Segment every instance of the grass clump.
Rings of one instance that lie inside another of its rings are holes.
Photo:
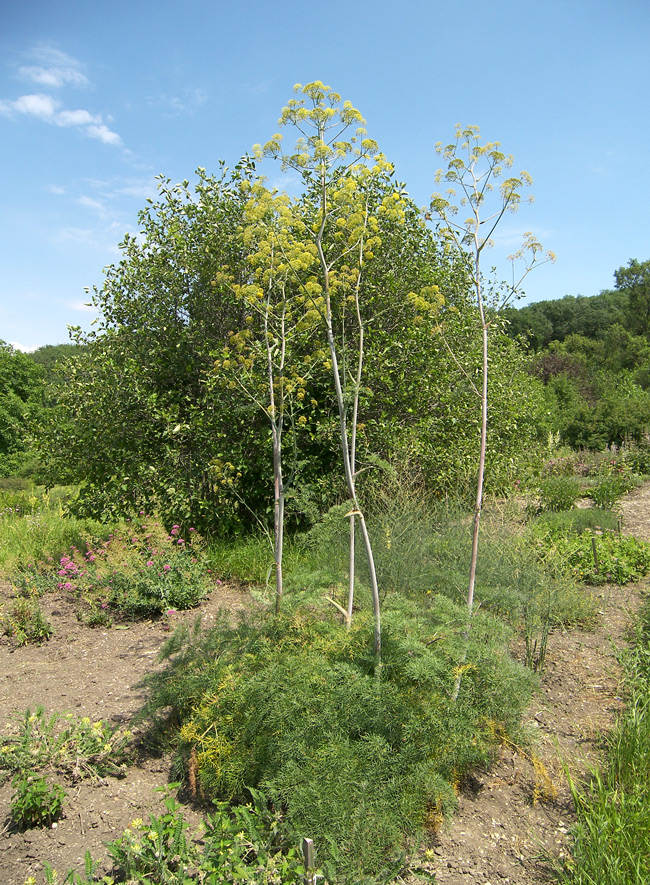
[[[15,492],[5,491],[1,493],[0,522],[0,572],[11,577],[26,569],[44,571],[55,567],[61,556],[67,554],[72,545],[81,546],[88,537],[106,540],[112,528],[90,519],[81,519],[65,515],[62,495],[57,493],[66,489],[48,492],[20,491]]]
[[[52,626],[42,611],[38,598],[33,596],[17,598],[6,610],[0,606],[0,630],[6,635],[12,638],[17,645],[22,646],[32,643],[40,643],[49,639],[53,632]]]
[[[514,732],[535,678],[508,656],[506,625],[487,614],[477,613],[471,632],[461,691],[456,703],[450,700],[464,639],[465,611],[446,598],[437,596],[424,603],[392,597],[386,600],[383,616],[383,662],[380,674],[375,672],[370,614],[358,613],[348,631],[324,610],[297,608],[271,621],[244,621],[235,628],[223,623],[207,632],[183,630],[170,639],[165,652],[170,662],[166,670],[149,678],[151,695],[147,710],[151,714],[171,706],[180,726],[178,769],[192,789],[205,799],[239,803],[247,799],[250,788],[259,790],[282,812],[285,827],[314,839],[321,860],[339,882],[361,882],[387,868],[422,830],[428,820],[454,805],[454,789],[467,771],[490,758],[499,728]]]
[[[552,536],[566,536],[574,534],[580,535],[584,532],[594,532],[617,531],[620,525],[620,516],[608,509],[582,508],[563,512],[547,512],[539,514],[535,521],[536,531],[542,535],[546,533]]]

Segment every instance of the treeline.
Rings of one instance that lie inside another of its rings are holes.
[[[49,345],[42,347],[31,353],[23,353],[4,341],[0,340],[0,478],[16,473],[33,471],[36,466],[35,456],[31,451],[32,436],[45,408],[51,400],[51,389],[48,393],[47,381],[53,379],[54,367],[58,360],[76,353],[79,349],[73,344]]]
[[[608,446],[645,440],[650,426],[650,261],[632,260],[615,272],[616,288],[590,298],[569,296],[555,301],[543,301],[518,309],[510,308],[505,312],[510,336],[523,342],[530,352],[529,371],[543,383],[552,428],[558,433],[560,441],[575,448],[601,449]]]

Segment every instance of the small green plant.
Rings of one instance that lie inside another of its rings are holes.
[[[27,771],[16,775],[11,781],[15,791],[11,801],[10,808],[12,819],[16,826],[22,830],[49,825],[58,820],[63,815],[63,804],[67,794],[59,784],[49,784],[46,778],[36,773]]]
[[[43,613],[38,599],[34,597],[29,598],[19,597],[11,605],[7,611],[0,610],[0,628],[4,634],[12,638],[19,646],[46,641],[53,634],[53,628]]]
[[[621,537],[612,533],[607,533],[597,536],[584,533],[582,535],[555,539],[554,543],[557,551],[577,580],[590,584],[614,583],[623,584],[638,580],[650,572],[650,544],[632,537]]]
[[[615,506],[625,494],[635,487],[636,483],[632,478],[618,475],[608,475],[599,479],[594,487],[590,490],[589,494],[597,507],[605,509],[610,509]]]
[[[581,494],[581,483],[572,476],[551,476],[542,482],[540,488],[540,507],[542,511],[551,511],[555,512],[571,510]]]
[[[304,870],[296,848],[281,845],[275,819],[261,793],[253,792],[254,804],[230,807],[224,802],[216,803],[216,811],[207,816],[202,832],[195,837],[190,836],[179,804],[171,794],[180,785],[176,783],[162,788],[166,812],[159,816],[151,815],[148,822],[135,819],[119,838],[107,846],[119,876],[133,883],[152,883],[171,885],[193,881],[239,885],[265,883],[277,883],[281,885],[298,885],[304,881]],[[195,878],[188,875],[190,870],[195,871]]]
[[[45,885],[114,885],[115,881],[126,881],[132,885],[189,885],[194,882],[209,885],[302,885],[307,882],[327,884],[320,870],[309,870],[309,877],[295,845],[297,839],[293,836],[291,843],[284,841],[278,827],[279,815],[271,810],[263,796],[253,790],[251,803],[230,808],[223,802],[216,803],[216,810],[209,814],[198,832],[191,834],[178,804],[171,794],[179,784],[170,784],[158,790],[164,794],[165,813],[158,815],[150,815],[149,820],[135,819],[120,837],[107,845],[109,855],[114,863],[112,874],[97,878],[98,865],[86,851],[84,874],[69,870],[61,880],[49,864],[45,863]],[[36,879],[30,878],[24,885],[36,885]]]
[[[179,882],[176,872],[183,872],[190,862],[190,854],[186,833],[187,825],[180,811],[180,806],[170,793],[180,785],[171,784],[162,789],[167,793],[164,802],[166,813],[157,817],[151,814],[148,824],[141,819],[135,819],[119,838],[108,845],[109,854],[116,866],[129,882],[154,882],[162,884]]]
[[[48,717],[40,705],[33,714],[29,709],[24,714],[16,715],[19,720],[18,733],[0,738],[0,772],[21,772],[53,766],[74,781],[86,776],[101,776],[121,773],[128,756],[128,747],[131,735],[128,731],[112,727],[100,720],[94,722],[88,717],[78,718],[70,714],[54,713]]]
[[[71,869],[60,879],[57,872],[48,861],[44,861],[45,885],[115,885],[115,881],[113,877],[108,875],[98,878],[97,872],[100,864],[93,859],[89,851],[87,849],[84,859],[84,872],[83,874]],[[24,885],[37,885],[35,877],[30,877],[25,881]]]

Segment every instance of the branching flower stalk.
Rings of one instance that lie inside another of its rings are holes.
[[[378,152],[375,142],[365,137],[364,121],[358,110],[318,80],[303,87],[299,83],[294,89],[304,97],[289,102],[282,112],[280,125],[293,125],[300,133],[294,153],[288,155],[282,151],[282,135],[276,135],[263,147],[256,147],[256,155],[280,158],[284,167],[299,171],[316,204],[317,216],[311,229],[320,271],[317,277],[312,276],[303,287],[312,307],[317,309],[325,327],[339,420],[339,428],[345,480],[352,507],[350,514],[350,578],[346,619],[350,624],[354,598],[354,531],[358,521],[366,553],[373,601],[375,655],[379,666],[381,659],[381,622],[379,592],[373,553],[365,519],[356,491],[356,464],[358,415],[364,359],[364,320],[361,308],[361,286],[364,263],[372,258],[372,247],[380,241],[377,235],[378,224],[371,204],[372,184],[388,175],[392,168]],[[351,345],[337,343],[334,300],[347,299],[353,302],[356,320],[355,363],[350,395],[344,382]],[[357,126],[355,135],[345,141],[343,137],[350,126]],[[383,210],[399,213],[399,207],[382,205]],[[371,167],[366,163],[371,157],[374,163]]]
[[[438,229],[448,243],[465,252],[471,272],[475,303],[480,323],[482,360],[480,386],[470,384],[481,400],[481,429],[467,599],[466,641],[473,611],[481,515],[482,511],[488,427],[489,330],[499,312],[520,295],[523,281],[533,268],[556,259],[552,252],[544,253],[541,245],[532,233],[525,233],[522,248],[510,258],[512,265],[512,282],[496,292],[488,306],[483,288],[481,261],[483,250],[492,245],[492,236],[506,212],[516,212],[521,202],[521,191],[533,184],[530,175],[523,171],[517,176],[511,176],[502,181],[483,218],[495,181],[513,166],[513,158],[502,153],[498,142],[481,144],[479,128],[474,125],[463,128],[457,126],[454,142],[446,146],[437,143],[436,152],[448,161],[447,171],[436,172],[436,183],[445,180],[453,184],[444,194],[432,194],[431,209],[440,219]],[[452,698],[456,699],[460,689],[462,671],[466,656],[466,649],[458,668]],[[458,199],[461,206],[469,208],[469,217],[463,221],[454,221],[460,207],[452,202]],[[523,261],[523,270],[517,279],[516,268]]]

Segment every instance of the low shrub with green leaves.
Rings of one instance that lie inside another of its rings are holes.
[[[624,495],[636,486],[636,482],[631,476],[615,475],[608,475],[600,478],[588,493],[598,508],[610,509],[619,502]]]
[[[623,584],[638,580],[650,572],[650,544],[632,537],[625,537],[611,532],[598,535],[585,534],[554,538],[552,542],[558,555],[565,563],[575,579],[590,584],[614,583]]]
[[[299,607],[271,621],[244,621],[235,628],[224,622],[204,633],[181,628],[166,645],[167,669],[148,678],[151,695],[146,711],[151,715],[171,706],[182,730],[177,769],[204,799],[236,802],[244,801],[250,788],[260,790],[283,814],[290,830],[314,837],[322,863],[336,874],[336,882],[359,882],[388,868],[427,823],[454,804],[454,788],[470,769],[491,757],[499,730],[514,732],[535,680],[532,674],[510,658],[508,651],[509,630],[500,620],[478,611],[466,646],[463,636],[466,620],[465,609],[438,595],[418,601],[389,596],[384,606],[382,667],[376,673],[370,613],[358,612],[349,631],[327,609]],[[458,701],[450,700],[464,648],[468,648]]]
[[[31,771],[17,773],[11,781],[15,791],[10,804],[11,817],[14,824],[22,831],[36,827],[49,826],[63,815],[63,804],[66,797],[66,793],[61,786],[55,783],[50,783],[47,778]]]
[[[547,478],[540,484],[540,510],[545,511],[567,511],[573,508],[577,500],[582,493],[582,488],[580,483],[575,477],[558,475]]]

